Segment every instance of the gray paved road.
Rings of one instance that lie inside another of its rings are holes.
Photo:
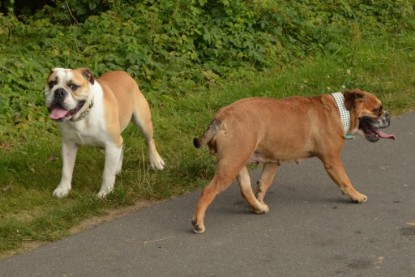
[[[383,141],[373,144],[359,138],[346,143],[343,153],[343,160],[349,176],[357,189],[368,195],[369,201],[362,205],[350,203],[330,180],[318,160],[312,159],[298,165],[292,164],[283,165],[275,182],[266,198],[271,213],[264,215],[254,215],[242,200],[236,185],[218,197],[208,210],[206,217],[206,233],[201,235],[193,234],[190,220],[200,191],[150,207],[60,241],[39,248],[22,255],[0,261],[0,276],[415,276],[415,226],[415,198],[415,113],[409,113],[393,121],[388,131],[398,136],[396,141]],[[258,171],[251,173],[257,177]]]

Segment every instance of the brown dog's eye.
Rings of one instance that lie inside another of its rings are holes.
[[[379,116],[382,114],[383,108],[381,105],[379,108],[373,110],[373,112],[377,114]]]
[[[78,85],[74,84],[70,84],[69,86],[72,91],[74,91],[78,89],[80,87]]]

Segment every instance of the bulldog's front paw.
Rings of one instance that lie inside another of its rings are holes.
[[[361,203],[360,204],[365,202],[369,199],[368,198],[366,195],[359,193],[357,193],[359,194],[352,199],[357,203]]]
[[[97,198],[102,199],[106,197],[109,193],[110,192],[105,191],[101,191],[97,194]]]
[[[366,202],[368,199],[368,197],[366,195],[362,194],[354,189],[345,187],[341,189],[342,194],[348,196],[353,202],[361,204],[362,203]]]
[[[156,169],[159,170],[163,170],[165,165],[165,163],[161,157],[159,156],[151,158],[150,159],[151,168],[154,170]]]
[[[350,192],[345,191],[342,193],[350,197],[353,202],[361,204],[362,203],[366,202],[368,198],[367,196],[356,191]]]
[[[70,188],[62,187],[63,186],[59,186],[54,190],[53,195],[54,196],[58,198],[62,198],[66,197],[69,193],[70,192]]]
[[[101,189],[97,195],[98,198],[101,199],[105,198],[105,197],[113,191],[113,188],[103,188],[105,189]]]

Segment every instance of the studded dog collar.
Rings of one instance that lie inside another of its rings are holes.
[[[93,100],[92,98],[90,102],[85,104],[81,109],[88,105],[88,107],[75,119],[76,118],[69,119],[72,121],[79,121],[85,118],[89,112],[91,108],[92,108],[94,103],[93,104]]]
[[[345,99],[343,93],[339,92],[338,92],[330,94],[334,97],[335,100],[340,113],[341,120],[344,128],[344,133],[346,138],[349,138],[350,134],[349,136],[348,134],[350,127],[350,113],[346,108],[344,102]]]

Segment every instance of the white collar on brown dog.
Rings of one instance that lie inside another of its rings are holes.
[[[343,93],[339,92],[338,92],[330,94],[334,97],[335,100],[340,113],[341,119],[342,122],[344,127],[346,139],[350,128],[350,112],[346,109],[345,105],[344,100],[345,99]]]

